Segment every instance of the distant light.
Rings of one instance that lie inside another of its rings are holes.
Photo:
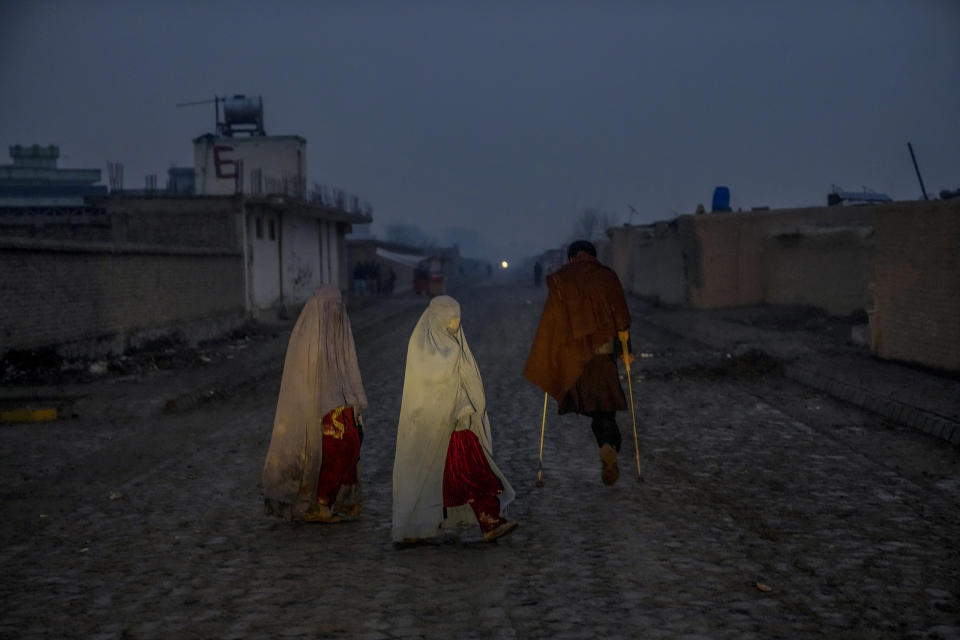
[[[501,262],[500,265],[502,269],[507,269],[509,266],[508,262],[505,260]]]

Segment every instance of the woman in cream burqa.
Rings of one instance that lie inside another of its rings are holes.
[[[501,517],[501,511],[516,496],[513,489],[493,460],[491,433],[481,376],[460,324],[460,305],[450,296],[435,297],[419,320],[409,340],[393,475],[393,540],[399,543],[420,541],[437,536],[441,527],[478,523],[485,541],[492,541],[513,530],[518,525]]]
[[[266,513],[294,520],[329,523],[340,522],[337,513],[350,517],[359,515],[361,503],[358,463],[363,434],[360,413],[367,403],[360,376],[351,326],[338,289],[328,284],[317,288],[305,305],[294,327],[288,344],[270,446],[262,473]]]

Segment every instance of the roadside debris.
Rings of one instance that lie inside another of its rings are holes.
[[[96,381],[108,376],[133,376],[157,371],[207,365],[235,358],[237,353],[264,339],[270,338],[276,333],[276,328],[250,323],[220,338],[191,345],[182,335],[167,336],[139,345],[138,349],[94,359],[65,359],[53,348],[8,351],[0,357],[0,386],[6,387],[81,384]]]

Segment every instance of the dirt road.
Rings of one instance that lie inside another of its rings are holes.
[[[734,359],[645,324],[639,307],[632,337],[639,358],[633,380],[646,482],[636,482],[629,412],[618,416],[624,439],[620,483],[605,488],[587,418],[558,416],[551,400],[544,452],[545,488],[535,489],[542,394],[520,375],[541,309],[544,292],[532,288],[480,287],[461,292],[463,326],[484,378],[498,462],[519,492],[508,514],[522,523],[517,532],[495,544],[482,544],[475,532],[438,545],[396,549],[390,540],[391,474],[407,339],[425,301],[411,300],[380,320],[370,309],[355,326],[361,368],[370,403],[362,460],[366,507],[360,521],[335,525],[291,525],[262,515],[259,477],[270,434],[280,376],[271,374],[195,410],[174,414],[123,412],[40,425],[5,426],[1,429],[0,638],[821,638],[960,638],[960,467],[956,448],[829,399],[785,379],[764,359]],[[116,406],[164,390],[162,379],[148,377],[117,386]]]

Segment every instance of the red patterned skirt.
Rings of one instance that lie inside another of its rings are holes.
[[[443,479],[443,507],[453,507],[468,504],[472,507],[483,532],[487,532],[506,521],[500,517],[500,504],[496,496],[502,492],[502,485],[490,467],[476,434],[468,430],[453,431],[449,442]]]
[[[322,439],[323,455],[317,490],[318,502],[329,505],[333,504],[341,486],[358,484],[357,464],[360,456],[360,436],[352,408],[348,407],[338,407],[325,415],[322,424],[323,434]]]

